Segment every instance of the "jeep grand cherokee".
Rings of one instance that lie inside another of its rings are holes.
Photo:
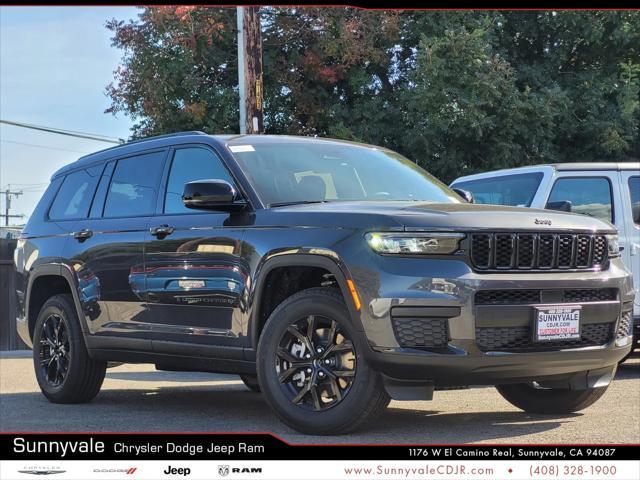
[[[278,417],[294,428],[313,435],[348,432],[372,420],[393,399],[430,399],[437,388],[493,384],[510,403],[531,413],[568,413],[588,407],[602,395],[613,378],[617,362],[629,351],[633,289],[631,277],[620,260],[615,228],[601,220],[558,212],[472,204],[408,160],[384,148],[324,139],[271,136],[209,136],[196,131],[136,141],[86,156],[56,172],[20,239],[15,258],[18,274],[19,334],[33,349],[35,372],[43,394],[54,403],[88,402],[99,393],[108,362],[151,362],[160,370],[238,373],[250,389],[260,390]]]

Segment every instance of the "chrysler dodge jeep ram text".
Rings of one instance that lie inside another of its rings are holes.
[[[434,389],[493,384],[510,403],[531,413],[568,413],[588,407],[602,395],[613,378],[618,361],[629,352],[634,291],[631,275],[621,262],[615,227],[595,218],[559,212],[473,204],[397,153],[378,147],[324,139],[269,136],[209,136],[196,131],[141,140],[86,156],[56,172],[21,237],[16,252],[19,334],[33,349],[35,372],[44,395],[54,403],[88,402],[99,393],[108,362],[149,362],[161,370],[238,373],[251,390],[261,391],[280,420],[310,435],[343,433],[364,425],[395,399],[431,399]]]

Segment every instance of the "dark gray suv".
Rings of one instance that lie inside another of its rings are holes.
[[[30,219],[16,249],[20,336],[33,347],[35,372],[42,391],[53,403],[87,402],[98,394],[108,362],[147,362],[162,370],[238,373],[250,389],[261,392],[278,417],[294,428],[313,435],[349,432],[374,418],[392,399],[431,399],[434,389],[493,384],[508,401],[531,413],[567,413],[586,408],[602,395],[615,374],[616,364],[630,350],[630,322],[634,292],[631,276],[620,261],[615,228],[601,220],[557,212],[472,204],[408,160],[383,148],[325,139],[267,136],[209,136],[195,131],[133,142],[86,156],[58,171]]]

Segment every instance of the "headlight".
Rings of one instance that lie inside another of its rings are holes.
[[[371,248],[378,253],[383,254],[408,254],[443,255],[455,253],[459,248],[459,243],[465,234],[457,233],[379,233],[367,233],[365,237]]]
[[[620,257],[620,250],[618,238],[618,234],[612,234],[610,235],[606,235],[607,242],[608,246],[608,257],[611,258]]]

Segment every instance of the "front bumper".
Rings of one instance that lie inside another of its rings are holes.
[[[617,364],[629,351],[631,343],[623,347],[611,346],[548,352],[522,353],[491,353],[474,355],[463,353],[456,355],[437,354],[404,350],[370,350],[366,356],[368,361],[374,368],[385,376],[395,380],[428,383],[438,386],[490,385],[536,381],[541,382],[557,382],[580,389],[582,379],[586,381],[589,375],[595,375],[614,369]]]
[[[385,376],[398,380],[431,382],[436,385],[470,385],[550,381],[589,385],[590,381],[582,382],[573,377],[588,377],[612,370],[631,348],[631,328],[624,327],[623,317],[630,324],[634,293],[631,276],[619,259],[612,260],[607,271],[589,272],[476,273],[464,261],[387,257],[377,257],[377,271],[351,270],[364,302],[360,318],[367,342],[366,355],[369,362]],[[533,311],[535,306],[559,303],[564,290],[590,290],[608,290],[616,291],[615,298],[602,301],[568,301],[564,304],[580,304],[582,308],[582,325],[596,328],[604,326],[609,329],[605,341],[591,345],[549,344],[542,348],[529,344],[521,348],[490,348],[476,337],[485,329],[514,328],[524,330],[533,327]],[[398,333],[395,312],[423,312],[442,312],[431,315],[444,317],[447,339],[446,348],[409,347]],[[476,304],[476,293],[485,290],[500,291],[543,291],[542,300],[530,303],[483,305]],[[359,274],[368,275],[367,280],[359,282]],[[431,276],[425,276],[425,272],[433,272]]]

